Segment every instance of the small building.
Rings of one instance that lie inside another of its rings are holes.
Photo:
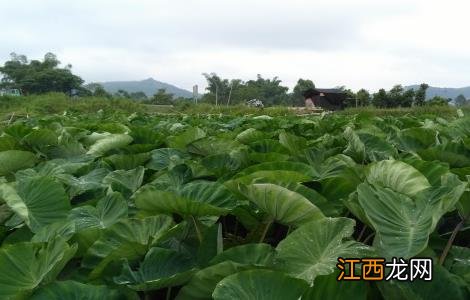
[[[0,89],[0,96],[21,96],[20,90],[16,89]]]
[[[309,89],[304,92],[303,95],[305,99],[305,104],[307,108],[317,108],[319,107],[326,110],[340,110],[344,108],[344,103],[347,97],[347,95],[343,90],[339,89],[318,89]]]

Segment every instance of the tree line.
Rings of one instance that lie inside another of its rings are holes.
[[[83,79],[72,73],[72,66],[69,64],[63,67],[55,54],[47,53],[42,60],[29,60],[26,56],[12,53],[10,58],[0,69],[2,76],[0,83],[0,88],[12,88],[21,90],[23,94],[39,94],[51,92],[61,92],[71,96],[82,97],[91,96],[111,98],[126,98],[153,104],[174,104],[175,102],[189,100],[182,98],[178,98],[162,89],[158,90],[153,96],[149,97],[144,92],[135,92],[131,93],[121,90],[113,94],[109,93],[98,83],[85,84]],[[303,92],[316,86],[311,79],[299,79],[291,92],[288,87],[282,85],[282,81],[278,77],[270,78],[263,78],[260,74],[254,79],[246,81],[239,79],[225,79],[214,73],[203,73],[207,83],[206,93],[197,101],[219,105],[231,105],[244,104],[247,100],[256,99],[263,101],[265,106],[281,105],[288,106],[304,106]],[[337,87],[347,95],[345,105],[347,107],[364,106],[373,106],[383,108],[418,106],[425,105],[447,105],[452,100],[437,96],[426,101],[426,91],[429,86],[423,83],[416,90],[406,89],[398,84],[388,91],[381,89],[372,94],[364,88],[356,92],[344,87]],[[466,105],[470,102],[462,94],[454,99],[454,105]]]

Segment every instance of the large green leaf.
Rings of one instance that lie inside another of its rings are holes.
[[[91,155],[102,156],[107,152],[113,149],[117,149],[125,146],[131,143],[134,140],[129,135],[123,134],[111,134],[95,142],[89,149],[87,153]]]
[[[47,244],[41,243],[21,243],[0,247],[0,299],[17,299],[21,297],[25,297],[35,288],[42,283],[53,280],[60,270],[75,252],[76,248],[69,246],[64,240],[58,239]]]
[[[290,277],[283,273],[269,270],[247,270],[231,275],[219,282],[213,294],[214,299],[218,300],[227,299],[241,299],[276,300],[299,299],[308,286],[305,281]]]
[[[87,205],[75,208],[71,210],[69,217],[76,225],[76,230],[79,231],[83,229],[94,228],[107,228],[122,219],[127,218],[128,212],[128,208],[126,200],[117,192],[108,195],[99,201],[95,207]]]
[[[398,135],[397,140],[399,144],[400,149],[410,152],[415,152],[419,150],[425,149],[431,146],[436,143],[436,131],[431,129],[423,128],[406,128],[408,129],[401,130]]]
[[[180,290],[176,299],[181,300],[212,299],[212,294],[218,282],[219,282],[226,277],[237,272],[254,268],[254,266],[241,264],[230,261],[224,261],[208,267],[195,273],[188,283]]]
[[[146,255],[144,260],[137,271],[132,271],[127,261],[124,265],[122,274],[114,279],[117,284],[129,286],[132,289],[140,291],[157,290],[162,288],[180,285],[189,280],[196,270],[194,262],[191,258],[184,255],[174,250],[159,248],[151,248]]]
[[[386,188],[378,186],[372,186],[368,184],[361,184],[358,188],[358,198],[360,204],[376,231],[376,236],[374,240],[374,244],[381,252],[387,256],[406,257],[406,258],[414,256],[421,252],[427,246],[429,234],[433,231],[433,211],[438,208],[438,203],[439,199],[421,199],[416,201],[405,195]]]
[[[71,208],[69,200],[61,184],[47,177],[35,177],[19,181],[16,186],[6,183],[0,184],[0,199],[3,199],[7,204],[31,229],[34,232],[38,230],[43,226],[57,222],[66,218],[67,214]]]
[[[370,165],[367,175],[368,182],[374,184],[389,188],[401,193],[411,196],[415,195],[421,191],[430,187],[429,182],[426,177],[413,167],[410,165],[400,161],[394,160],[386,160],[377,162]]]
[[[308,223],[300,227],[290,234],[277,245],[278,256],[281,268],[291,275],[305,280],[312,285],[317,276],[331,274],[336,268],[337,261],[338,257],[362,257],[370,254],[369,248],[365,245],[355,241],[349,240],[354,230],[355,220],[344,218],[328,218]]]
[[[146,153],[128,154],[116,154],[106,157],[105,160],[107,162],[116,170],[129,170],[134,169],[145,164],[151,157],[151,153],[145,152]]]
[[[183,132],[178,135],[174,136],[171,136],[167,138],[167,143],[171,148],[185,149],[187,145],[194,141],[205,137],[206,133],[201,129],[197,127],[190,127]]]
[[[284,131],[279,134],[279,140],[280,144],[287,148],[289,150],[292,155],[297,155],[302,154],[307,145],[307,141],[305,138],[294,135]]]
[[[123,219],[113,225],[104,231],[102,235],[88,250],[82,262],[83,267],[94,268],[91,276],[96,277],[100,275],[104,269],[110,262],[124,258],[131,259],[135,259],[145,254],[152,244],[160,238],[172,225],[172,219],[166,216],[157,216],[141,219]]]
[[[135,202],[137,207],[150,213],[177,213],[184,216],[192,215],[193,216],[218,215],[225,214],[237,206],[237,201],[228,189],[218,183],[205,182],[201,181],[192,183],[185,185],[183,189],[178,192],[162,191],[151,187],[147,187],[138,192],[135,196]]]
[[[145,167],[140,166],[135,169],[131,170],[117,170],[110,173],[103,178],[103,184],[109,185],[112,191],[120,192],[129,197],[142,185],[144,177]]]
[[[293,225],[298,226],[307,222],[322,219],[325,217],[324,216],[318,207],[311,203],[310,201],[300,194],[283,187],[273,184],[265,183],[260,184],[254,184],[246,186],[240,186],[241,190],[248,199],[254,203],[270,216],[274,220],[287,225]]]
[[[218,282],[228,276],[237,272],[254,268],[260,268],[272,266],[274,259],[274,250],[270,245],[264,244],[248,244],[231,248],[216,256],[211,262],[213,265],[199,271],[191,278],[190,282],[183,287],[178,294],[177,299],[212,299],[211,296]]]
[[[432,281],[416,280],[412,282],[402,282],[393,280],[384,282],[379,282],[378,286],[384,299],[389,300],[434,300],[451,299],[460,300],[469,299],[470,293],[463,280],[448,271],[443,267],[437,264],[433,264],[433,277]]]
[[[306,293],[302,296],[302,300],[317,300],[315,299],[342,300],[346,299],[353,300],[366,300],[368,293],[368,284],[364,281],[344,281],[346,280],[337,281],[339,270],[329,275],[317,276],[312,287],[309,288]]]
[[[74,299],[79,300],[79,299],[88,300],[123,300],[126,298],[117,291],[104,286],[99,286],[72,281],[59,281],[47,285],[39,289],[31,296],[31,300],[70,300]]]
[[[168,148],[163,148],[152,151],[151,160],[147,163],[146,167],[150,169],[159,171],[165,169],[170,169],[177,165],[184,163],[185,160],[189,158],[188,154],[178,149]]]
[[[56,145],[58,144],[58,137],[56,133],[48,129],[36,129],[38,130],[34,130],[23,138],[22,142],[27,145],[33,149],[35,149],[39,150],[44,149],[44,147]]]
[[[267,136],[264,132],[257,130],[254,128],[248,128],[240,133],[236,136],[236,140],[242,143],[247,144],[257,141],[262,140]]]
[[[34,154],[30,152],[17,150],[9,150],[0,152],[0,176],[8,175],[18,170],[29,168],[35,165],[37,160]]]

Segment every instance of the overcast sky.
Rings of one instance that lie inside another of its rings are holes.
[[[395,84],[411,84],[425,82],[435,86],[448,87],[470,86],[470,0],[427,1],[415,0],[284,0],[280,1],[272,0],[114,0],[74,1],[52,0],[0,0],[0,65],[9,58],[9,52],[15,52],[36,59],[41,58],[48,51],[55,53],[62,62],[72,64],[75,72],[87,81],[140,80],[150,77],[188,89],[194,84],[205,86],[202,72],[215,72],[225,78],[252,79],[259,73],[266,77],[278,76],[286,86],[292,87],[299,78],[312,79],[318,87],[332,87],[342,85],[355,89],[364,88],[375,90],[381,87],[389,88]]]

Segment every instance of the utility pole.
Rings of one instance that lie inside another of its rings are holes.
[[[231,95],[233,87],[233,82],[231,82],[230,84],[230,88],[227,104],[227,106],[229,106],[231,98]]]

